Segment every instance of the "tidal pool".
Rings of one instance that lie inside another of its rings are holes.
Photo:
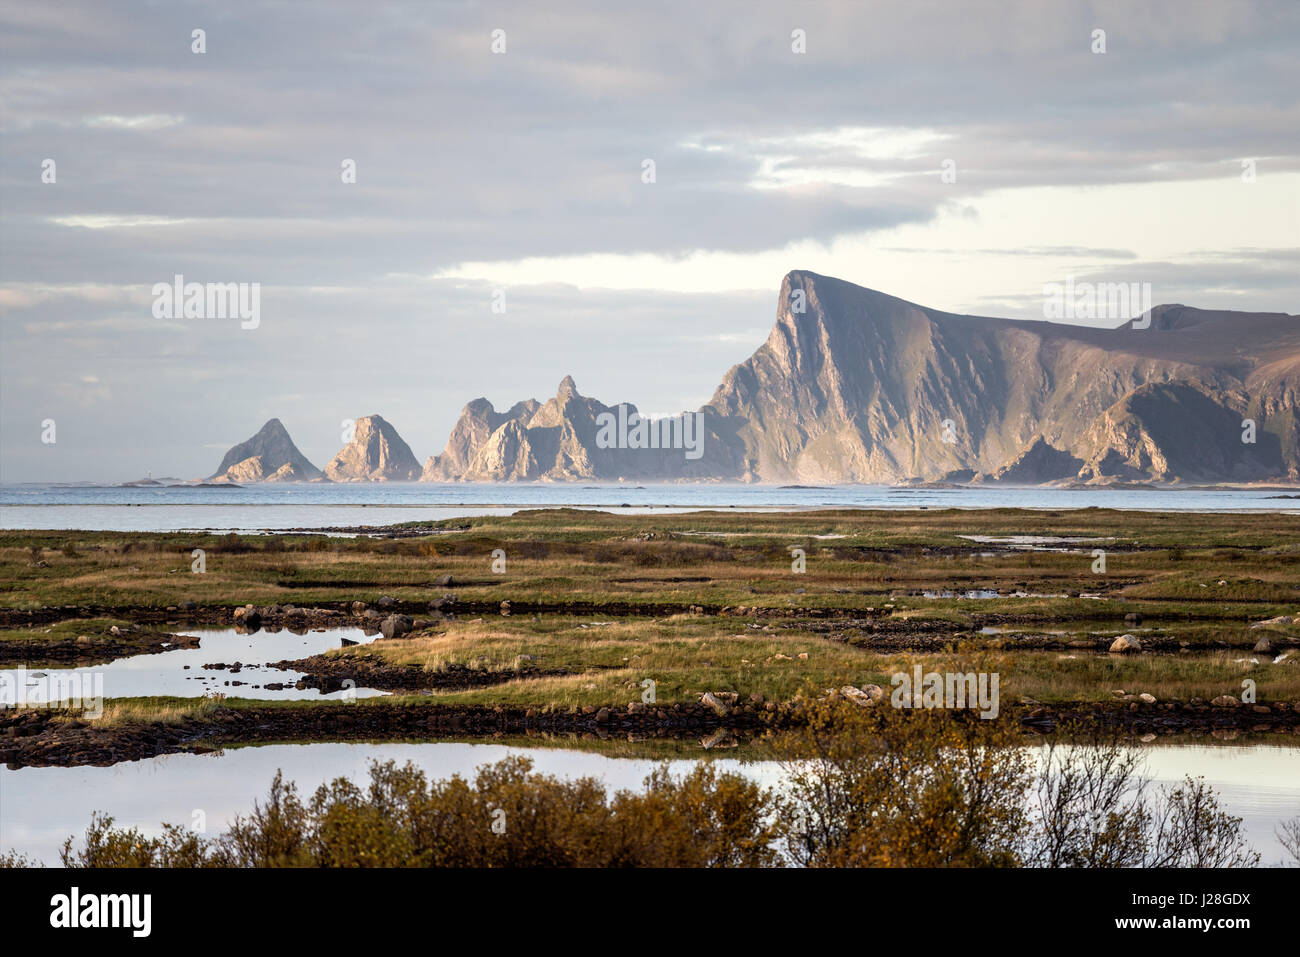
[[[74,668],[43,667],[20,669],[0,669],[0,704],[12,705],[18,692],[29,705],[57,700],[151,696],[201,697],[210,694],[262,699],[311,698],[343,698],[345,691],[323,694],[317,689],[296,690],[293,685],[303,676],[302,672],[266,667],[268,662],[299,659],[340,647],[346,642],[368,643],[378,638],[357,628],[315,630],[300,634],[286,630],[243,633],[230,629],[182,629],[175,633],[200,637],[198,648],[179,648],[155,654],[134,655],[105,664]],[[360,688],[352,690],[355,697],[377,696],[386,692]],[[266,689],[267,683],[285,685],[282,689]],[[222,669],[204,668],[215,663],[227,666]]]

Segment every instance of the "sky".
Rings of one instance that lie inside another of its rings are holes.
[[[209,476],[226,450],[277,416],[317,467],[342,447],[344,420],[378,412],[395,425],[420,460],[440,451],[465,402],[484,395],[500,410],[523,398],[548,399],[568,374],[584,394],[666,415],[706,403],[726,371],[767,339],[783,274],[807,268],[949,312],[1042,319],[1044,285],[1068,279],[1150,283],[1154,303],[1300,313],[1300,3],[1284,2],[950,2],[363,3],[0,2],[0,483]],[[179,275],[187,282],[259,284],[257,322],[169,313],[154,290]]]

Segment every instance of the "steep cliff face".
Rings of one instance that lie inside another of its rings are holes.
[[[726,480],[809,483],[889,483],[959,476],[1004,483],[1300,479],[1300,324],[1295,316],[1202,311],[1179,305],[1154,307],[1148,319],[1107,329],[949,314],[798,269],[786,276],[779,295],[776,322],[767,340],[749,359],[729,370],[703,414],[702,446],[691,456],[602,444],[596,419],[618,409],[578,395],[570,378],[544,406],[530,401],[501,414],[481,398],[467,406],[443,454],[425,465],[424,477],[440,480],[570,480],[600,478]]]
[[[272,418],[251,438],[231,448],[224,457],[218,469],[208,480],[241,483],[272,481],[306,481],[319,480],[323,473],[306,459],[296,447],[279,418]]]
[[[325,476],[334,481],[346,482],[369,481],[411,481],[419,478],[421,469],[418,462],[407,444],[392,425],[377,414],[356,419],[352,441],[337,453],[325,469]]]
[[[834,482],[895,482],[911,478],[936,479],[964,469],[1003,481],[1219,480],[1238,481],[1296,477],[1297,457],[1280,453],[1296,445],[1296,367],[1269,356],[1300,354],[1300,323],[1286,314],[1212,313],[1177,305],[1153,308],[1149,328],[1132,321],[1112,330],[947,314],[813,273],[797,271],[786,276],[779,299],[777,322],[766,344],[726,375],[710,406],[728,422],[744,449],[742,477],[767,481]],[[1258,409],[1256,443],[1244,443],[1242,421]]]

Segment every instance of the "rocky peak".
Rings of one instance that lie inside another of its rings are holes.
[[[393,426],[376,414],[356,419],[352,441],[337,453],[325,469],[325,475],[335,481],[411,481],[420,477],[421,469],[409,447]]]
[[[218,469],[209,480],[223,480],[241,483],[263,481],[279,473],[281,481],[307,481],[320,478],[322,474],[297,448],[279,418],[272,418],[251,438],[232,447],[223,458]],[[230,473],[238,465],[238,477]],[[282,472],[285,466],[289,466],[288,471]]]

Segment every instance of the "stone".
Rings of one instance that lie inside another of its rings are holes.
[[[1157,700],[1154,696],[1148,693],[1143,693],[1139,695],[1139,699],[1143,702],[1149,705],[1155,704]]]
[[[1292,624],[1294,620],[1291,616],[1276,616],[1273,618],[1253,623],[1249,626],[1253,629],[1275,627],[1280,627]]]
[[[884,688],[876,684],[867,684],[862,686],[860,690],[874,703],[882,700],[886,697]]]
[[[412,630],[413,620],[405,615],[393,614],[384,619],[380,626],[380,632],[385,639],[401,638]]]
[[[434,583],[437,587],[451,587],[455,585],[454,577],[450,574],[444,574],[437,578]]]
[[[1118,653],[1122,654],[1127,653],[1140,652],[1142,648],[1140,641],[1134,636],[1130,634],[1126,634],[1118,637],[1113,641],[1109,648],[1109,653]]]
[[[713,710],[717,715],[725,717],[730,713],[730,708],[714,692],[706,692],[701,697],[701,703]]]
[[[860,707],[872,707],[876,702],[870,695],[856,687],[850,686],[844,686],[839,691],[840,695],[852,703]]]
[[[1238,701],[1234,696],[1225,694],[1215,698],[1210,702],[1212,706],[1225,708],[1238,706]]]
[[[1266,637],[1262,637],[1253,647],[1253,652],[1263,654],[1270,654],[1273,650],[1273,643]]]

